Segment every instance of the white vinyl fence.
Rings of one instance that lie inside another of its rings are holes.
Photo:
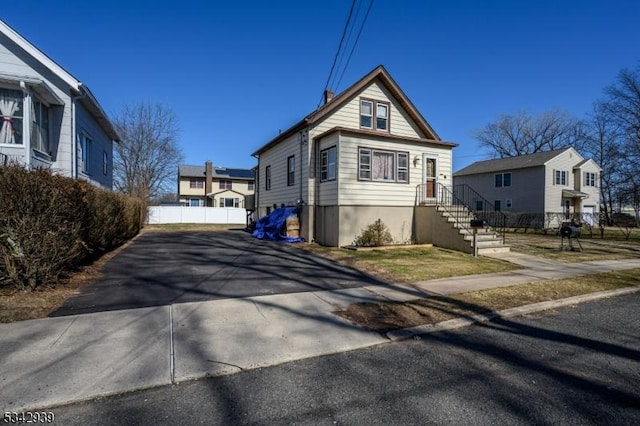
[[[246,224],[247,216],[245,208],[227,208],[205,207],[167,206],[150,206],[147,223],[152,224],[187,223],[220,224]]]

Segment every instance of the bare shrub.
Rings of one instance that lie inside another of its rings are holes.
[[[386,225],[379,218],[372,224],[367,226],[355,240],[353,245],[367,247],[374,247],[388,245],[393,243],[393,239]]]
[[[86,182],[56,175],[47,170],[27,171],[23,166],[11,165],[0,169],[0,284],[10,284],[20,289],[29,290],[43,284],[54,284],[64,275],[90,257],[118,246],[136,234],[141,226],[142,206],[140,202],[114,193],[96,188]]]

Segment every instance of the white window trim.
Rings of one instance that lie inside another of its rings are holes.
[[[295,155],[292,155],[287,157],[287,186],[294,186],[295,184]]]
[[[359,123],[361,128],[369,129],[373,129],[374,124],[373,122],[375,114],[375,106],[374,101],[366,99],[360,99],[360,113],[359,115],[360,123]],[[363,103],[367,103],[371,105],[371,114],[364,114],[363,111]],[[364,126],[362,123],[362,117],[369,117],[371,121],[371,126]]]
[[[337,146],[332,146],[321,151],[321,164],[320,181],[322,182],[335,181],[337,177]],[[330,161],[330,155],[329,155],[332,150],[335,152],[334,160],[332,164]],[[330,175],[331,165],[333,164],[333,176]],[[326,163],[324,162],[326,158]]]
[[[384,132],[390,132],[390,123],[391,103],[387,101],[382,101],[371,99],[364,98],[360,98],[359,110],[359,122],[360,128]],[[371,114],[363,114],[363,103],[371,104]],[[378,116],[379,106],[382,105],[386,108],[386,114],[383,118]],[[371,126],[364,126],[362,123],[362,117],[370,117]],[[385,119],[386,126],[384,128],[378,127],[378,118]]]
[[[499,188],[508,188],[512,186],[512,172],[501,172],[503,173],[498,173],[494,174],[494,187]],[[509,185],[506,185],[505,180],[505,175],[509,175],[510,177],[509,181]],[[500,185],[497,184],[496,179],[499,175],[500,177]]]
[[[91,146],[93,142],[93,138],[85,131],[80,131],[80,147],[81,153],[78,166],[79,171],[88,176],[90,172],[89,168],[89,164],[91,159]]]

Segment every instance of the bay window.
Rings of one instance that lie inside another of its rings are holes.
[[[31,121],[32,119],[31,134],[31,144],[32,148],[44,153],[49,154],[49,108],[41,102],[33,98],[32,105],[32,114]]]
[[[22,144],[23,124],[23,113],[24,97],[22,92],[18,90],[4,89],[0,89],[0,114],[2,119],[2,123],[0,129],[0,144]]]

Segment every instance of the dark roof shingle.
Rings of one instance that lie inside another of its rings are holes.
[[[460,176],[496,172],[506,170],[520,169],[534,167],[542,166],[548,161],[570,148],[564,148],[555,150],[531,154],[490,160],[478,161],[454,173],[454,176]]]

